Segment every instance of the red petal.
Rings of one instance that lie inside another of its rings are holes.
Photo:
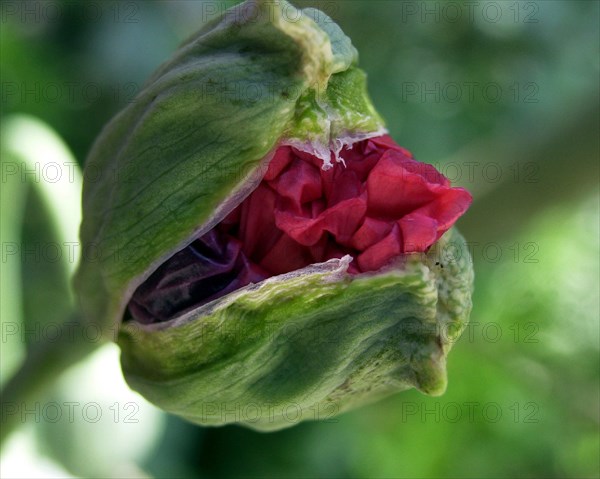
[[[427,217],[435,220],[437,225],[437,234],[434,240],[431,244],[441,237],[466,211],[472,202],[472,197],[464,188],[443,189],[439,196],[429,203],[417,209],[409,216],[416,215],[420,218]]]
[[[270,162],[268,166],[268,170],[264,177],[264,181],[271,181],[278,177],[287,167],[291,162],[293,158],[292,148],[287,146],[283,146],[278,148],[274,156]]]
[[[243,245],[243,251],[249,258],[260,257],[277,241],[278,237],[281,233],[277,230],[273,215],[277,198],[275,192],[269,187],[265,183],[261,183],[258,187],[241,205],[241,218],[239,230],[239,237]]]
[[[274,275],[282,274],[302,268],[312,263],[312,257],[309,249],[299,244],[284,233],[268,252],[260,263],[260,266]]]
[[[368,145],[365,153],[369,153],[371,148],[375,148],[379,151],[392,150],[399,151],[405,156],[412,159],[413,157],[412,153],[404,148],[400,146],[388,135],[383,135],[378,137],[372,138],[368,140]]]
[[[280,196],[288,198],[296,205],[300,205],[320,198],[322,190],[321,177],[318,170],[312,165],[305,161],[298,159],[294,159],[286,170],[276,179],[268,183]]]
[[[369,248],[359,255],[357,259],[358,265],[361,271],[365,272],[378,270],[403,252],[401,234],[398,225],[394,224],[391,232],[380,241]]]
[[[347,168],[342,165],[338,165],[336,168],[340,173],[335,177],[328,195],[326,195],[328,206],[332,207],[343,201],[361,196],[363,190],[362,183],[359,179],[358,175],[353,171]]]
[[[392,223],[367,217],[361,227],[357,230],[352,239],[351,246],[359,251],[363,251],[377,242],[382,240],[392,229]]]
[[[388,150],[371,172],[367,181],[368,205],[368,214],[372,216],[394,220],[398,219],[407,214],[435,199],[439,193],[435,190],[438,185],[429,183],[426,178],[417,173],[411,172],[404,167],[405,157],[399,155],[395,152]]]
[[[424,252],[438,239],[438,223],[435,219],[416,213],[412,213],[399,220],[397,223],[402,234],[403,240],[402,250],[406,253],[413,252]]]
[[[317,217],[313,219],[297,216],[287,212],[275,211],[276,226],[299,243],[308,246],[313,246],[320,240],[325,231],[330,232],[340,244],[349,241],[363,220],[366,210],[366,204],[364,198],[353,198],[341,202],[326,210]]]

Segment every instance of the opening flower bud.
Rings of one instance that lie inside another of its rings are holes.
[[[86,164],[81,234],[84,250],[94,248],[96,255],[84,255],[75,283],[85,317],[108,332],[117,329],[124,375],[130,386],[160,407],[200,424],[219,425],[233,422],[264,430],[280,429],[306,419],[322,419],[413,386],[427,394],[440,394],[446,386],[445,362],[448,351],[464,327],[471,309],[472,266],[464,241],[452,226],[472,202],[468,191],[454,187],[432,166],[419,162],[390,138],[366,91],[366,75],[357,67],[357,51],[333,20],[315,9],[297,10],[285,1],[248,0],[215,19],[189,40],[149,80],[136,99],[107,125],[92,149]]]

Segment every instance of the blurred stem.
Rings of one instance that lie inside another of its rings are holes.
[[[0,236],[15,252],[5,259],[9,270],[3,270],[2,285],[2,296],[13,299],[7,307],[2,300],[2,323],[25,332],[27,327],[43,325],[54,319],[46,309],[30,318],[23,318],[21,299],[31,300],[35,295],[29,294],[21,274],[24,243],[22,236],[24,203],[29,187],[38,193],[47,212],[48,224],[53,225],[53,242],[63,248],[78,245],[78,229],[81,219],[80,199],[82,186],[81,172],[75,160],[65,144],[52,128],[36,118],[25,115],[13,115],[3,119],[0,135],[2,139],[0,151],[4,188],[2,188],[2,225]],[[3,347],[2,356],[16,362],[15,356],[25,350],[25,358],[16,373],[4,383],[0,395],[1,412],[0,443],[33,411],[37,411],[40,405],[36,402],[48,385],[55,381],[60,373],[95,349],[97,342],[90,341],[86,327],[79,315],[73,314],[61,325],[54,338],[44,335],[43,341],[31,342],[12,334],[11,349],[5,352]],[[74,255],[62,253],[57,280],[68,282],[76,266],[80,248],[75,248]],[[65,311],[73,311],[74,307],[71,303]],[[66,299],[65,303],[74,302],[72,297]],[[3,382],[5,373],[10,372],[3,368]]]
[[[73,315],[69,320],[65,321],[56,335],[56,339],[48,338],[44,341],[29,344],[27,355],[22,365],[6,384],[0,392],[1,415],[0,444],[2,444],[12,431],[25,421],[27,413],[41,409],[38,400],[43,397],[44,392],[57,378],[64,370],[73,365],[95,350],[102,343],[90,340],[85,325],[77,315]]]

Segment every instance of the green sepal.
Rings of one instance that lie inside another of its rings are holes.
[[[260,430],[274,430],[290,426],[302,420],[329,418],[336,414],[399,391],[414,387],[427,394],[440,395],[446,388],[446,355],[466,324],[471,308],[472,264],[464,239],[452,229],[426,254],[410,254],[386,271],[352,277],[345,272],[350,258],[330,261],[246,287],[202,307],[174,321],[147,326],[131,321],[125,323],[118,340],[122,353],[122,367],[128,384],[161,408],[199,424],[218,425],[235,422]]]
[[[309,16],[284,1],[249,0],[223,13],[193,36],[152,76],[136,98],[107,125],[95,143],[87,160],[84,174],[83,219],[81,230],[83,258],[75,279],[75,286],[85,318],[109,331],[119,324],[132,293],[160,264],[213,226],[244,199],[258,185],[270,157],[279,144],[292,144],[308,150],[316,149],[326,165],[330,160],[329,148],[380,134],[384,127],[368,100],[364,79],[355,67],[356,51],[338,27],[311,11]],[[319,117],[318,130],[307,131],[298,115],[307,97],[326,99],[317,107],[326,109]],[[349,110],[355,108],[373,116],[360,124]],[[335,135],[346,132],[342,141]]]

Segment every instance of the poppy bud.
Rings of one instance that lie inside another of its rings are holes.
[[[199,424],[216,425],[234,422],[263,430],[279,429],[306,419],[321,419],[412,386],[428,394],[441,394],[446,384],[445,363],[447,352],[466,324],[471,307],[472,267],[464,241],[452,226],[472,202],[468,191],[455,187],[431,166],[414,160],[410,153],[393,142],[368,98],[364,73],[357,66],[357,53],[350,41],[330,18],[315,9],[298,10],[284,1],[249,0],[223,13],[184,44],[149,80],[136,99],[107,125],[92,149],[86,165],[81,233],[84,251],[94,248],[96,255],[85,255],[75,279],[85,318],[110,330],[117,328],[124,375],[130,386],[162,408]]]

